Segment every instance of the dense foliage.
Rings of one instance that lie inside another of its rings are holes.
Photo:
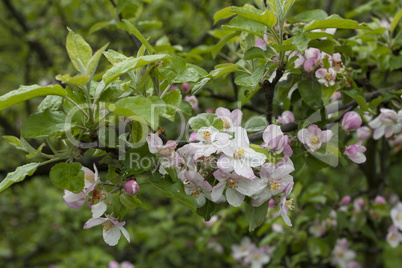
[[[326,267],[399,267],[402,263],[402,210],[401,195],[402,97],[402,11],[397,1],[371,1],[366,3],[338,1],[314,2],[285,0],[249,1],[127,1],[82,1],[68,0],[40,3],[2,0],[0,31],[5,40],[0,51],[1,72],[0,122],[4,136],[0,147],[4,155],[1,167],[4,175],[0,184],[1,216],[0,264],[9,267],[93,267],[97,266],[122,267]]]

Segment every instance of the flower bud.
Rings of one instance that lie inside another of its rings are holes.
[[[356,131],[357,135],[360,140],[368,140],[371,136],[372,132],[370,128],[366,126],[365,126],[358,128]]]
[[[374,199],[374,203],[375,205],[386,204],[386,201],[384,197],[382,196],[378,196]]]
[[[205,110],[205,113],[214,113],[214,110],[211,108],[209,108]]]
[[[128,195],[134,195],[138,192],[139,188],[139,184],[134,180],[131,180],[127,182],[126,183],[124,187],[124,189]]]
[[[184,91],[188,91],[190,87],[190,84],[188,82],[184,82],[182,85],[182,90]]]
[[[290,111],[284,111],[281,115],[280,117],[279,115],[278,122],[279,120],[282,124],[286,124],[294,122],[295,120],[294,114]]]
[[[341,203],[344,205],[348,205],[351,201],[351,197],[349,196],[344,196],[342,199]]]
[[[269,202],[269,207],[271,208],[275,207],[275,201],[272,199],[270,199]]]
[[[347,131],[352,131],[357,129],[361,126],[362,122],[362,120],[359,114],[353,111],[349,111],[351,112],[347,112],[343,117],[342,122],[342,128]]]

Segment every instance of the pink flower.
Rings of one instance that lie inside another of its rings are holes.
[[[297,136],[300,142],[301,142],[306,145],[313,152],[321,148],[322,144],[327,142],[331,139],[333,135],[331,130],[322,131],[317,125],[310,125],[307,129],[303,129],[299,130]]]
[[[103,236],[104,240],[107,244],[111,246],[115,246],[118,242],[121,236],[122,232],[125,238],[126,238],[129,243],[130,241],[130,237],[128,231],[124,228],[125,222],[119,222],[115,219],[110,216],[106,217],[108,218],[92,218],[87,221],[84,225],[84,229],[88,229],[98,225],[102,225],[103,227]]]
[[[293,188],[294,183],[292,182],[289,184],[288,184],[284,190],[284,194],[281,199],[280,206],[280,210],[279,212],[282,217],[284,221],[288,226],[292,226],[292,224],[288,215],[287,215],[289,210],[291,210],[294,208],[293,199],[294,198],[287,200],[287,197],[291,192]]]
[[[342,98],[342,94],[339,92],[334,92],[330,99],[331,102],[333,102],[341,98]]]
[[[178,90],[180,89],[176,86],[171,86],[169,91]]]
[[[335,70],[331,68],[327,69],[325,68],[321,68],[316,71],[315,75],[318,79],[318,82],[326,86],[327,87],[335,85],[336,76],[337,74]]]
[[[290,157],[293,153],[293,152],[289,144],[289,137],[282,132],[280,126],[274,125],[269,125],[264,131],[263,135],[263,139],[267,147],[273,151],[277,154],[279,154],[283,152],[286,157]]]
[[[207,113],[214,113],[214,110],[211,108],[209,108],[204,111]]]
[[[369,124],[370,127],[374,129],[374,133],[373,138],[376,140],[380,139],[384,135],[386,139],[390,137],[395,133],[397,134],[402,131],[402,110],[399,111],[398,114],[393,110],[388,109],[384,108],[380,108],[381,114],[372,121]]]
[[[286,124],[294,122],[295,120],[294,114],[290,111],[284,111],[281,115],[280,117],[279,115],[278,122],[279,120],[282,124]]]
[[[316,66],[318,66],[320,62],[320,56],[321,52],[319,49],[313,48],[309,48],[305,50],[305,56],[304,54],[305,60],[304,65],[304,69],[306,72],[310,72],[316,68]]]
[[[366,157],[363,153],[367,150],[366,147],[361,145],[362,143],[361,139],[359,142],[353,145],[347,146],[345,152],[349,159],[358,164],[364,163],[366,161]]]
[[[294,60],[294,64],[295,64],[294,68],[298,68],[304,64],[305,60],[304,56],[299,52],[298,51],[294,51],[292,52],[291,52],[288,57],[289,60],[293,58],[294,57],[298,57],[296,58],[298,59]],[[289,52],[290,51],[286,52],[286,54],[290,53]]]
[[[187,91],[190,89],[190,84],[188,82],[184,82],[182,85],[182,90],[186,92]]]
[[[255,46],[256,47],[263,49],[261,50],[265,50],[267,49],[267,45],[266,40],[265,42],[262,38],[258,37],[257,36],[257,40]],[[264,39],[268,38],[267,37],[267,35],[264,35]]]
[[[176,163],[177,157],[176,152],[174,151],[175,147],[176,149],[177,143],[171,140],[167,141],[166,145],[163,145],[163,141],[162,140],[158,135],[154,134],[149,134],[146,139],[148,144],[149,150],[151,153],[160,155],[161,161],[161,165],[164,167],[170,167]]]
[[[368,140],[371,136],[372,132],[370,128],[366,126],[362,126],[364,127],[359,127],[356,131],[357,137],[361,140]]]
[[[131,180],[127,182],[126,182],[124,186],[124,189],[128,195],[135,195],[139,190],[139,184],[135,181],[137,180]]]
[[[366,201],[361,197],[359,198],[358,198],[354,201],[353,206],[355,212],[360,213],[366,206]]]
[[[402,204],[400,201],[395,207],[391,209],[390,214],[392,220],[394,225],[400,230],[402,231]]]
[[[185,193],[194,197],[195,201],[196,201],[197,207],[202,207],[206,202],[206,195],[208,195],[212,191],[212,187],[199,173],[186,171],[185,173],[184,171],[184,176],[187,181],[184,186]]]
[[[351,197],[349,196],[344,196],[342,199],[341,203],[343,204],[341,205],[348,205],[351,201]]]
[[[374,199],[374,203],[375,205],[386,204],[386,201],[384,197],[379,195]]]
[[[191,104],[193,110],[197,111],[199,110],[198,105],[198,98],[197,100],[196,96],[192,95],[194,96],[185,96],[184,100],[190,103],[190,106]]]
[[[116,261],[110,261],[108,265],[108,268],[119,268],[120,266],[118,262]]]
[[[233,129],[240,126],[242,119],[242,114],[241,110],[237,109],[236,109],[231,112],[227,109],[222,107],[220,107],[216,109],[215,114],[222,119],[223,123],[224,130],[227,131],[233,131]]]
[[[345,113],[342,119],[342,121],[341,125],[344,130],[348,131],[352,131],[357,129],[361,126],[362,122],[362,120],[359,114],[353,111],[352,111]]]
[[[198,141],[198,136],[196,132],[192,132],[190,135],[189,140],[192,141]]]

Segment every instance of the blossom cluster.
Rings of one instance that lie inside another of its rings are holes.
[[[244,237],[239,245],[232,245],[232,256],[234,260],[241,261],[241,264],[245,267],[260,268],[269,263],[271,260],[272,255],[275,250],[275,247],[266,246],[258,247],[257,248],[256,244],[252,243],[250,237]]]
[[[191,135],[191,142],[178,149],[176,142],[170,140],[163,144],[162,139],[156,134],[150,134],[147,138],[148,145],[150,152],[158,155],[160,165],[159,172],[167,175],[167,169],[171,168],[175,169],[178,178],[183,182],[185,193],[194,197],[198,208],[205,205],[207,199],[216,203],[226,202],[235,207],[239,207],[248,196],[251,200],[252,205],[258,207],[273,198],[277,201],[281,215],[287,224],[292,225],[287,215],[289,210],[293,208],[293,200],[287,198],[293,187],[293,178],[290,174],[295,170],[290,157],[293,153],[289,137],[281,131],[280,126],[270,125],[266,128],[263,134],[264,145],[265,149],[258,145],[251,144],[247,135],[247,131],[241,127],[242,112],[237,109],[231,112],[225,108],[218,108],[215,113],[223,121],[223,130],[221,131],[212,126],[200,128],[197,132]]]
[[[402,228],[402,204],[400,201],[392,210],[391,208],[390,214],[393,224],[389,227],[388,232],[386,239],[389,244],[393,247],[397,247],[402,241],[402,232],[401,234]]]
[[[342,238],[337,240],[336,244],[332,252],[332,256],[331,263],[342,268],[360,268],[361,266],[359,262],[355,261],[356,255],[355,251],[349,248],[349,244],[346,238]]]

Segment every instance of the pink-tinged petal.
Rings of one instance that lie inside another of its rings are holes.
[[[251,196],[255,194],[264,190],[264,189],[267,185],[263,180],[259,179],[256,178],[255,180],[243,179],[238,179],[237,187],[236,190],[242,194],[247,196]]]
[[[92,217],[94,218],[98,218],[102,216],[103,216],[107,209],[107,205],[102,201],[100,201],[100,202],[96,204],[91,206]]]
[[[241,110],[240,109],[236,109],[234,110],[233,110],[230,116],[230,119],[232,120],[232,124],[235,128],[236,127],[241,125],[242,117],[243,115]]]
[[[360,164],[366,162],[366,156],[364,154],[360,153],[357,154],[357,155],[353,157],[349,156],[350,159],[354,162],[358,164]]]
[[[322,133],[321,129],[316,125],[314,124],[310,125],[309,125],[307,129],[308,129],[308,130],[313,136],[320,137]]]
[[[129,233],[125,228],[121,226],[117,226],[117,229],[118,227],[125,238],[126,238],[129,243],[130,243],[130,237]]]
[[[198,136],[196,132],[192,132],[190,135],[189,140],[192,141],[198,141]]]
[[[197,207],[198,208],[204,206],[206,202],[206,199],[204,195],[201,194],[196,198],[195,199]]]
[[[357,152],[357,147],[354,145],[350,145],[352,146],[348,146],[346,150],[346,152],[349,157],[353,157],[356,156]]]
[[[226,181],[222,181],[213,187],[213,189],[211,195],[211,200],[214,202],[218,201],[222,196],[226,185],[227,184]]]
[[[392,136],[394,132],[394,125],[387,125],[386,127],[385,125],[384,134],[385,138],[388,138]]]
[[[302,129],[298,131],[297,136],[300,142],[304,144],[307,144],[310,134],[309,136],[309,131],[306,129]]]
[[[121,268],[135,268],[134,265],[127,261],[123,261],[121,264]]]
[[[105,218],[92,218],[88,220],[84,225],[83,229],[88,229],[101,224],[109,220]]]
[[[303,67],[306,72],[311,72],[316,66],[316,60],[315,58],[311,58],[304,61],[304,67]]]
[[[262,38],[258,37],[256,42],[255,47],[261,48],[262,50],[266,50],[267,48],[267,44]]]
[[[105,242],[110,246],[115,246],[118,242],[121,236],[121,232],[119,228],[116,226],[114,226],[107,231],[103,230],[103,237]]]
[[[168,140],[165,146],[166,147],[171,149],[175,149],[177,147],[177,143],[176,142],[172,140]]]
[[[315,72],[315,74],[316,78],[320,79],[324,79],[326,75],[328,72],[326,68],[321,68],[319,69]]]
[[[290,145],[288,144],[284,146],[283,152],[285,157],[289,157],[293,155],[293,150],[292,150]]]
[[[234,129],[235,138],[233,139],[233,143],[234,147],[239,148],[248,148],[250,143],[248,137],[247,132],[244,128],[238,127]]]
[[[220,107],[216,109],[215,114],[219,117],[226,117],[226,118],[230,117],[230,113],[231,114],[229,109],[221,107]]]
[[[286,212],[286,211],[281,209],[280,212],[280,214],[286,224],[286,225],[291,226],[292,226],[292,224],[289,217]]]
[[[233,171],[234,167],[233,163],[233,159],[228,157],[225,155],[221,155],[217,163],[218,166],[220,170],[221,170],[225,173],[229,173]]]
[[[333,135],[332,131],[330,130],[325,130],[327,131],[322,131],[321,136],[321,142],[325,143],[330,141],[332,139]]]
[[[119,222],[115,219],[111,217],[109,217],[109,219],[114,225],[119,226],[124,226],[125,225],[125,221],[121,222]]]
[[[82,207],[85,204],[86,200],[86,194],[83,192],[76,194],[67,190],[64,190],[65,194],[64,193],[63,200],[65,201],[66,205],[74,209],[78,209]]]
[[[243,202],[245,197],[244,195],[231,188],[228,188],[226,191],[226,196],[227,202],[231,205],[235,207],[239,207]]]
[[[110,261],[108,265],[108,268],[119,268],[120,266],[118,262],[116,261]]]
[[[163,143],[160,137],[154,134],[149,134],[146,139],[148,143],[149,151],[154,154],[158,152],[158,150],[163,144]]]
[[[251,179],[255,178],[256,177],[251,167],[243,166],[239,165],[235,165],[234,169],[235,173],[246,178]]]
[[[376,128],[373,134],[373,139],[376,140],[380,139],[384,134],[385,132],[385,126],[383,125],[378,128]]]

